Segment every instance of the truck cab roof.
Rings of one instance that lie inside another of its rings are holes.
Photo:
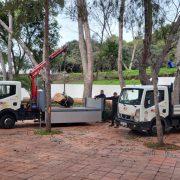
[[[149,90],[153,90],[153,88],[154,90],[153,85],[127,85],[127,86],[122,89],[126,89],[128,88],[132,89],[130,88],[135,89],[140,89]],[[168,86],[164,86],[160,85],[162,86],[158,86],[158,89],[162,89],[163,90],[168,88]]]
[[[17,81],[0,81],[0,85],[21,85],[21,82]]]

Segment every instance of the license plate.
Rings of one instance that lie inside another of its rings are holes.
[[[123,122],[121,122],[122,127],[123,126],[127,126],[127,123]]]

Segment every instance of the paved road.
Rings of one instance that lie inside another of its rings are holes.
[[[31,123],[19,123],[15,129],[7,130],[0,129],[0,180],[13,179],[30,179],[28,180],[50,179],[54,180],[69,179],[76,180],[83,179],[95,179],[112,180],[117,179],[136,180],[156,180],[165,179],[180,180],[180,151],[167,152],[163,151],[156,151],[149,149],[144,146],[144,142],[155,140],[155,138],[147,137],[143,135],[141,136],[135,134],[129,133],[129,130],[124,128],[116,129],[108,127],[108,124],[98,124],[86,126],[77,126],[55,127],[55,129],[59,129],[64,132],[58,135],[50,136],[43,136],[35,135],[34,130],[39,127]],[[173,143],[180,143],[180,133],[166,135],[166,142]]]

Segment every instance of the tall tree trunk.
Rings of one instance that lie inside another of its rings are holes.
[[[133,65],[135,54],[138,43],[138,40],[137,43],[135,39],[133,40],[136,42],[134,42],[132,54],[130,64],[129,66],[129,70],[131,70]]]
[[[173,24],[172,28],[169,35],[168,35],[166,43],[160,55],[158,56],[155,55],[154,60],[154,61],[152,60],[151,63],[152,63],[151,68],[153,84],[155,93],[154,92],[154,97],[156,112],[156,118],[157,130],[158,140],[159,144],[163,144],[163,133],[162,126],[159,113],[158,96],[157,86],[158,80],[158,75],[161,67],[165,59],[165,58],[170,50],[176,45],[176,42],[179,38],[180,19],[180,16],[178,16],[177,20]],[[179,93],[180,92],[178,89],[177,93]],[[179,85],[179,81],[178,81],[177,85],[178,83],[178,87]],[[152,55],[151,58],[151,59],[153,59]],[[176,75],[180,76],[178,74]],[[176,80],[175,83],[176,85]],[[175,89],[177,90],[176,87]],[[179,42],[178,43],[179,45]]]
[[[150,48],[152,40],[152,0],[144,0],[144,7],[145,25],[145,32],[143,44],[143,50],[142,55],[141,62],[139,66],[139,77],[142,85],[150,84],[150,81],[146,72],[147,67],[149,58],[150,58]]]
[[[88,97],[92,97],[92,93],[93,79],[93,66],[94,62],[93,53],[91,41],[90,32],[88,21],[85,21],[84,24],[84,28],[86,41],[87,53],[88,67],[87,65],[88,70],[87,77],[88,75],[87,81],[89,89],[86,96]]]
[[[173,100],[173,105],[177,105],[180,104],[180,36],[179,38],[176,51],[176,58],[177,64],[176,62],[177,66],[177,71],[174,84]]]
[[[177,70],[174,83],[174,87],[173,96],[172,95],[173,99],[173,105],[179,105],[180,103],[180,65]]]
[[[86,2],[85,0],[77,0],[78,18],[78,22],[79,40],[79,46],[81,57],[83,69],[84,83],[84,90],[83,97],[91,97],[92,95],[93,76],[93,57],[92,46],[91,42],[90,31],[88,21],[88,15],[87,11]]]
[[[9,33],[8,36],[8,64],[9,68],[8,72],[9,78],[8,76],[9,80],[13,80],[13,66],[11,53],[12,43],[12,33],[11,33]],[[9,28],[11,32],[12,32],[12,16],[10,12],[8,14],[9,24]]]
[[[78,10],[78,24],[79,40],[79,46],[81,57],[82,64],[83,70],[84,84],[84,88],[83,97],[86,97],[88,93],[89,90],[87,82],[88,75],[87,74],[88,70],[87,65],[87,54],[86,45],[85,41],[84,36],[83,24],[80,12]],[[78,7],[80,6],[78,3]]]
[[[0,63],[2,70],[3,80],[5,80],[6,82],[7,78],[6,69],[3,57],[1,50],[0,52]]]
[[[118,74],[121,88],[123,88],[125,86],[125,82],[123,76],[123,65],[122,58],[123,42],[123,34],[124,18],[125,4],[125,0],[121,0],[120,10],[119,21],[119,38],[118,42],[119,46],[118,51]]]
[[[45,83],[45,89],[46,105],[45,118],[46,126],[46,130],[50,132],[51,130],[51,91],[50,74],[50,70],[49,53],[49,37],[48,39],[49,33],[49,0],[45,0],[45,12],[44,29],[44,51],[45,49],[44,55],[46,62],[46,69],[45,74],[46,72]]]
[[[156,120],[157,134],[158,144],[162,145],[164,144],[163,133],[162,123],[161,121],[159,107],[158,89],[158,75],[156,71],[156,67],[153,67],[152,65],[152,77],[154,92],[154,98],[155,106]]]

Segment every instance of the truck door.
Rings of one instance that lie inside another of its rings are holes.
[[[0,87],[0,110],[7,109],[11,109],[15,110],[19,109],[20,105],[20,103],[18,95],[16,93],[17,90],[15,89],[17,88],[16,85],[5,84],[1,84]]]
[[[145,111],[144,112],[144,117],[145,121],[150,121],[155,118],[155,109],[154,96],[154,92],[153,90],[150,90],[146,91],[146,92],[144,104]],[[164,90],[159,90],[158,93],[159,104],[160,116],[164,118],[167,117],[169,109],[166,107],[168,107],[168,103],[165,92]]]

